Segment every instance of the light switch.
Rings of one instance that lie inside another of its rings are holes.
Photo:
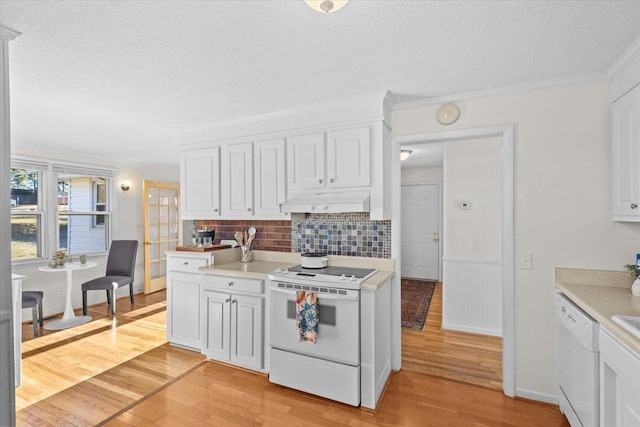
[[[472,201],[468,200],[462,200],[464,201],[460,201],[459,206],[461,209],[466,210],[471,210],[472,208]]]
[[[519,256],[519,260],[518,264],[520,269],[524,269],[531,270],[532,268],[532,253],[521,253]]]

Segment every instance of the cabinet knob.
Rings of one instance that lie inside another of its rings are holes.
[[[228,286],[231,287],[229,286],[233,286],[234,283],[231,281],[232,282],[228,282]]]
[[[638,208],[638,204],[637,203],[633,203],[630,205],[631,209],[636,209]]]
[[[189,264],[188,261],[186,261],[182,263],[184,264],[182,265],[186,265],[185,266]]]
[[[218,212],[218,208],[216,208],[215,207],[214,212]]]
[[[334,180],[332,177],[330,180],[330,183],[333,183],[334,181]]]
[[[323,183],[323,179],[319,179],[319,183],[322,184]]]
[[[230,297],[223,302],[226,303],[227,303],[231,301],[231,297]]]
[[[237,300],[233,299],[235,300],[230,301],[233,303],[237,303]]]
[[[253,209],[249,207],[247,210],[250,211]]]

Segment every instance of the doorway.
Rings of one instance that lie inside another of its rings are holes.
[[[441,247],[440,243],[441,225],[441,183],[436,182],[432,183],[403,183],[401,191],[402,205],[402,261],[401,270],[403,278],[421,279],[435,281],[441,280]]]
[[[166,288],[167,257],[166,252],[176,248],[181,240],[180,217],[179,219],[180,192],[178,184],[144,180],[143,185],[144,235],[144,293],[149,294]]]
[[[502,330],[501,351],[501,365],[498,369],[502,372],[502,390],[507,395],[512,397],[515,393],[515,381],[514,362],[515,357],[514,340],[514,321],[515,315],[514,292],[514,256],[513,191],[514,178],[513,165],[514,125],[501,125],[487,127],[395,137],[394,156],[400,156],[400,148],[405,149],[408,144],[431,143],[436,141],[449,142],[465,140],[471,141],[486,138],[497,138],[499,142],[499,162],[501,181],[501,190],[496,190],[500,194],[501,202],[499,210],[501,214],[500,223],[501,235],[499,239],[501,254],[497,263],[497,279],[502,292],[498,304],[503,314],[499,321]],[[401,308],[400,283],[400,276],[393,281],[396,286],[394,292],[394,309],[398,311],[394,318],[399,320]],[[404,337],[394,337],[394,354],[402,354],[404,364],[403,343]],[[402,223],[401,200],[395,200],[396,217],[400,222],[399,227],[402,231],[406,226]],[[402,257],[401,251],[402,247],[401,237],[396,232],[393,244],[394,252]],[[398,173],[395,179],[398,191],[401,186],[401,179]],[[446,268],[442,278],[447,281]],[[399,264],[404,265],[403,261],[399,259]],[[403,329],[401,335],[406,335]]]

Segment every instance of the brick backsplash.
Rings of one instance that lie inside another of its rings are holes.
[[[369,220],[369,213],[344,213],[342,214],[307,214],[304,220],[292,220],[292,228],[291,232],[293,252],[305,252],[309,251],[326,252],[331,255],[355,256],[379,258],[391,258],[391,220],[377,221]]]
[[[252,226],[256,228],[256,235],[250,247],[254,250],[261,250],[285,252],[291,252],[291,220],[280,221],[260,220],[196,220],[198,229],[202,229],[205,226],[216,231],[216,242],[225,239],[233,240],[236,231],[245,231]]]
[[[370,221],[368,213],[344,213],[342,214],[307,214],[304,219],[286,220],[196,220],[197,228],[201,229],[205,226],[216,231],[216,242],[225,239],[233,240],[235,231],[243,231],[252,226],[256,228],[256,236],[252,244],[252,249],[259,250],[300,253],[313,251],[318,252],[326,252],[331,255],[356,256],[379,258],[391,258],[391,221]]]

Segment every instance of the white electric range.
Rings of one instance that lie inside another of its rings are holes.
[[[297,266],[283,270],[277,270],[269,274],[270,286],[269,318],[270,336],[270,381],[282,385],[355,406],[360,405],[360,287],[365,280],[375,274],[378,270],[331,266],[319,269],[310,269]],[[296,294],[301,291],[316,293],[318,301],[318,333],[316,342],[299,341],[296,324]]]

